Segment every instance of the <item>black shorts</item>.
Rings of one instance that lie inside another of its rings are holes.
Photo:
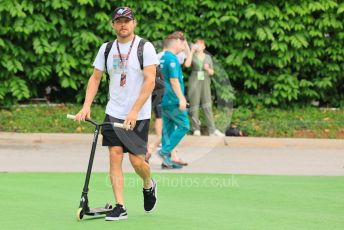
[[[115,128],[111,125],[107,125],[103,126],[101,132],[103,137],[102,146],[119,146],[123,147],[123,152],[125,153],[127,152],[138,155],[142,155],[146,154],[147,150],[148,135],[149,131],[149,127],[150,119],[144,120],[137,120],[134,130],[127,130],[120,128]],[[116,122],[123,123],[124,120],[119,119],[106,115],[104,121],[105,122]]]

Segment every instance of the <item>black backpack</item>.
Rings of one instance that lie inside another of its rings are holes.
[[[230,125],[226,130],[225,133],[226,136],[246,136],[239,128],[234,125]]]
[[[164,80],[163,75],[159,64],[156,67],[156,72],[155,87],[152,94],[156,95],[159,99],[161,99],[163,95],[164,91]],[[143,70],[143,54],[144,44],[148,41],[144,39],[141,39],[138,46],[137,51],[137,55],[140,65],[141,70]],[[105,59],[105,72],[107,76],[107,79],[109,79],[109,77],[107,69],[107,59],[110,51],[114,42],[115,41],[111,41],[107,43],[106,48],[104,53]],[[154,101],[159,101],[157,100],[156,100]]]

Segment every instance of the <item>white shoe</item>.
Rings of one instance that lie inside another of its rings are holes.
[[[200,130],[195,130],[193,133],[194,136],[201,136],[201,134]]]
[[[217,129],[212,133],[211,132],[210,136],[214,136],[223,137],[226,135]]]

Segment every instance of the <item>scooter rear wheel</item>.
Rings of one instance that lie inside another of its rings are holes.
[[[112,205],[108,203],[107,204],[106,202],[105,209],[112,209]]]

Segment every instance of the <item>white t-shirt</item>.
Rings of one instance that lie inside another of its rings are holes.
[[[137,50],[139,42],[142,39],[138,36],[136,36],[127,64],[125,62],[132,41],[124,44],[119,43],[119,47],[124,63],[124,68],[122,67],[117,48],[117,40],[114,42],[108,56],[107,65],[110,79],[109,88],[109,95],[110,97],[106,107],[106,114],[119,119],[125,119],[139,96],[144,82],[143,70],[141,70],[137,54]],[[146,42],[144,46],[143,55],[143,66],[155,65],[160,64],[154,47],[150,42]],[[104,54],[107,43],[104,43],[100,48],[93,64],[95,68],[104,72],[105,68],[105,58]],[[138,120],[150,119],[151,115],[151,98],[148,98],[146,102],[138,113]],[[123,72],[126,74],[126,83],[124,86],[120,86],[120,79]]]

